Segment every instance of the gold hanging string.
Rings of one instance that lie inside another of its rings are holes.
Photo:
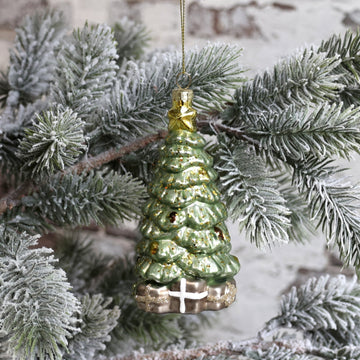
[[[192,79],[191,78],[190,74],[186,72],[185,59],[185,15],[186,11],[185,0],[179,0],[180,6],[180,12],[181,32],[181,36],[182,56],[182,71],[177,75],[176,80],[177,86],[181,89],[187,89],[190,87]],[[179,77],[185,75],[188,79],[188,85],[184,88],[182,88],[178,81],[179,81]]]
[[[180,0],[180,10],[181,30],[181,35],[182,55],[182,73],[184,74],[186,73],[185,62],[185,0]]]

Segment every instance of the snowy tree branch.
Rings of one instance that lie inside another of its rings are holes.
[[[119,159],[125,155],[130,153],[141,149],[145,147],[151,143],[165,138],[168,132],[166,130],[162,130],[158,132],[141,138],[134,141],[129,144],[119,148],[114,147],[96,156],[86,159],[67,169],[64,173],[72,173],[79,174],[93,170],[91,169],[99,168],[103,165],[115,160]]]
[[[278,340],[272,341],[266,341],[256,338],[250,339],[238,342],[228,341],[224,341],[196,348],[189,349],[162,351],[147,354],[135,353],[129,356],[118,357],[114,360],[181,360],[185,359],[190,360],[207,359],[211,357],[215,357],[221,355],[225,356],[226,360],[229,356],[242,355],[252,359],[271,359],[264,354],[267,352],[277,352],[276,356],[270,358],[276,360],[295,359],[293,360],[307,359],[307,357],[299,357],[302,355],[313,354],[320,355],[320,351],[311,348],[302,341],[290,342]],[[259,357],[254,356],[260,354],[264,355]],[[293,355],[290,359],[289,355]]]
[[[120,158],[130,153],[146,147],[149,143],[163,139],[168,134],[165,129],[154,134],[152,134],[136,140],[131,143],[120,148],[113,148],[98,155],[84,160],[65,170],[64,174],[69,174],[71,173],[80,175],[81,174],[87,173],[96,168],[98,168],[112,161]],[[28,194],[36,188],[36,184],[31,181],[26,181],[14,190],[0,199],[0,215],[4,213],[8,209],[10,209],[20,204],[20,200],[24,195]]]

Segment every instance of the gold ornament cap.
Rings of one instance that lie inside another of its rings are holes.
[[[174,89],[172,93],[172,107],[168,113],[169,121],[169,125],[168,127],[169,131],[176,130],[186,130],[191,132],[195,132],[197,130],[196,125],[196,110],[192,108],[193,91],[189,89]]]

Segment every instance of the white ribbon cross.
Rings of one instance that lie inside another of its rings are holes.
[[[208,295],[208,291],[205,291],[200,293],[196,293],[186,292],[186,279],[181,277],[180,282],[180,291],[170,291],[169,289],[169,296],[178,297],[180,300],[180,313],[185,313],[186,309],[185,303],[185,299],[199,300],[206,297]]]

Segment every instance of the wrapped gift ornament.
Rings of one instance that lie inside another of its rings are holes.
[[[218,310],[228,306],[234,301],[236,289],[233,277],[239,270],[240,266],[238,259],[230,253],[231,248],[229,232],[225,224],[227,213],[225,206],[220,199],[220,194],[215,183],[218,174],[212,169],[213,159],[204,149],[207,141],[196,131],[196,111],[192,108],[193,90],[179,88],[173,91],[173,106],[169,113],[169,133],[165,140],[165,144],[160,150],[160,157],[154,173],[153,180],[148,189],[150,197],[143,209],[143,219],[141,227],[143,238],[137,247],[138,258],[136,270],[140,280],[135,289],[135,297],[140,307],[146,311],[162,313],[167,312],[195,313],[206,310]],[[156,303],[162,299],[166,299],[167,290],[167,303]]]
[[[148,284],[142,283],[137,286],[136,291],[137,291],[136,298],[139,308],[147,312],[162,313],[198,313],[207,310],[219,310],[227,307],[234,302],[236,295],[236,285],[233,279],[222,283],[218,285],[208,285],[205,280],[187,280],[183,278],[172,284],[170,289],[166,286],[159,286],[155,284]]]

